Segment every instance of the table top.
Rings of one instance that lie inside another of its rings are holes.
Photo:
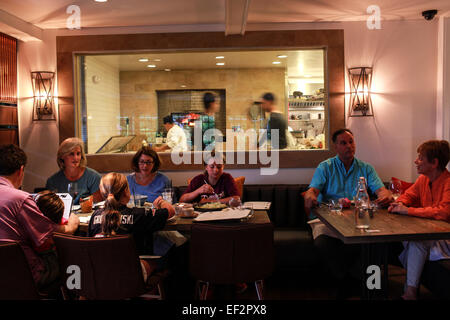
[[[194,223],[193,218],[182,218],[178,216],[174,216],[174,218],[167,221],[165,228],[162,230],[171,231],[189,231]],[[242,223],[258,224],[271,223],[270,219],[266,210],[254,210],[254,214],[249,219]],[[198,222],[201,223],[217,223],[229,225],[236,224],[240,221],[229,221],[225,222],[223,221],[217,222],[213,222]],[[80,223],[80,230],[87,232],[88,223]],[[93,212],[89,213],[76,213],[80,217],[89,217]]]
[[[387,209],[378,209],[371,220],[369,230],[379,230],[379,232],[369,232],[355,227],[355,218],[354,207],[342,210],[342,214],[332,213],[327,206],[322,205],[314,210],[315,214],[323,223],[336,232],[340,239],[345,243],[375,243],[396,241],[419,240],[429,240],[450,239],[450,223],[442,221],[403,215],[388,213]]]

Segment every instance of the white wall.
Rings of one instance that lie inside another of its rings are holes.
[[[382,30],[368,30],[363,22],[344,23],[345,49],[346,67],[373,66],[372,99],[375,117],[362,118],[348,118],[347,126],[355,132],[357,148],[357,157],[369,162],[374,165],[382,180],[387,181],[394,176],[413,182],[418,177],[413,162],[417,154],[416,150],[419,144],[425,141],[436,137],[436,83],[437,61],[437,21],[416,21],[382,22]]]
[[[120,90],[119,69],[109,65],[94,56],[87,56],[85,62],[85,91],[87,110],[88,153],[95,153],[111,136],[120,135],[119,125],[120,109]],[[92,77],[97,77],[95,83]]]
[[[59,141],[59,136],[58,121],[32,121],[33,101],[32,96],[33,96],[30,71],[49,71],[56,72],[56,33],[53,31],[43,31],[43,41],[22,42],[18,41],[18,109],[19,131],[19,140],[20,146],[26,153],[28,157],[28,163],[26,167],[23,189],[31,192],[36,187],[45,186],[46,179],[59,169],[56,162],[56,157]],[[57,96],[56,79],[55,77],[55,96]],[[57,111],[57,100],[56,105]]]

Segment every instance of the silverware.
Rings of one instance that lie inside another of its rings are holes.
[[[214,192],[215,198],[219,201],[220,198],[219,197],[215,192],[215,190]],[[211,186],[212,188],[211,184],[210,184],[204,179],[205,184],[207,184]],[[212,189],[214,190],[214,188]]]

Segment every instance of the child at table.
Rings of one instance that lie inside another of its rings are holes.
[[[64,204],[60,197],[53,192],[46,190],[38,193],[36,200],[35,200],[38,207],[43,214],[53,222],[56,224],[61,224],[64,211]]]

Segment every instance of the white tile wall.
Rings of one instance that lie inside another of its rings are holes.
[[[120,96],[119,73],[118,69],[100,61],[95,56],[86,56],[86,63],[85,84],[86,94],[87,114],[88,118],[87,122],[88,136],[88,153],[95,153],[107,140],[111,136],[120,134],[119,126],[120,106]],[[93,77],[96,77],[97,82],[94,82]]]

